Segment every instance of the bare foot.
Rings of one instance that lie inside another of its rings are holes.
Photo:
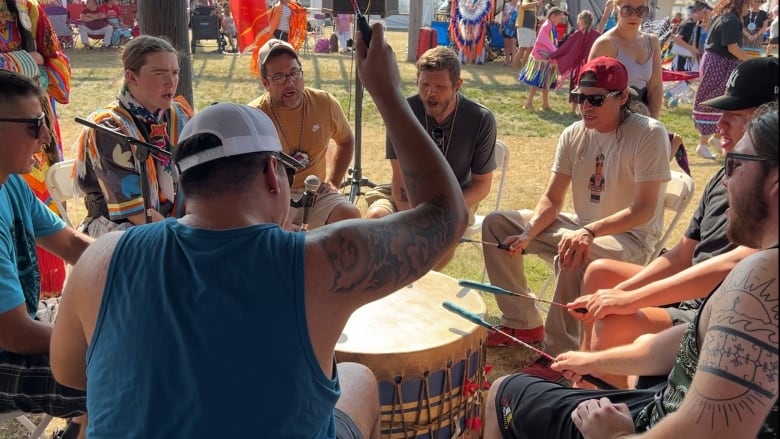
[[[526,111],[531,111],[531,112],[535,111],[535,110],[533,106],[534,105],[529,105],[527,104],[523,105],[523,109],[528,110]]]
[[[547,106],[543,106],[542,109],[544,111],[553,111],[551,107]]]

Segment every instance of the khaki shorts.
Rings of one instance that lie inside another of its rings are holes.
[[[517,39],[519,48],[531,48],[534,46],[536,38],[536,34],[535,30],[527,28],[521,27],[517,27]]]
[[[338,206],[344,204],[352,206],[347,197],[338,192],[328,192],[330,193],[318,194],[314,203],[310,208],[308,220],[308,229],[310,230],[324,225],[333,210]],[[303,208],[291,208],[288,217],[288,221],[297,225],[301,225],[303,217]],[[303,189],[294,189],[290,191],[292,199],[297,200],[303,195]]]
[[[398,211],[393,201],[391,185],[377,185],[376,187],[371,189],[365,193],[364,197],[369,209],[373,207],[381,207],[387,209],[389,212],[394,213]],[[469,209],[469,226],[473,225],[475,221],[475,213],[480,203],[478,203]]]

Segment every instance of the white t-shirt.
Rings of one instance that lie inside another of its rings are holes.
[[[611,215],[632,205],[633,201],[635,184],[654,180],[667,181],[671,178],[668,156],[670,147],[666,129],[660,122],[631,112],[617,130],[605,133],[586,128],[581,120],[565,128],[559,139],[552,171],[571,177],[572,197],[577,223],[586,224]],[[663,224],[663,209],[665,185],[662,183],[653,220],[636,227],[630,231],[652,248],[660,237]]]
[[[280,5],[282,8],[282,12],[279,24],[277,29],[286,32],[290,32],[290,19],[292,12],[289,6],[285,5]]]

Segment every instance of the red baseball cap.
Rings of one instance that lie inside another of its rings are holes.
[[[581,68],[578,80],[578,88],[572,91],[577,93],[580,87],[593,87],[602,88],[613,91],[622,90],[628,88],[627,70],[623,64],[614,58],[605,56],[600,56],[588,62]],[[583,81],[583,76],[589,72],[595,75],[595,81],[590,75]]]

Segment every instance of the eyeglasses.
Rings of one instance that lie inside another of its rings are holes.
[[[725,169],[727,178],[731,177],[735,169],[742,165],[739,161],[753,161],[764,162],[769,160],[766,158],[755,155],[748,154],[732,153],[726,153],[725,164]]]
[[[45,114],[43,113],[36,118],[0,118],[0,122],[6,122],[21,123],[29,125],[34,131],[34,138],[38,140],[42,129],[45,124]]]
[[[649,6],[642,6],[634,8],[628,5],[620,6],[620,12],[621,16],[625,17],[629,17],[633,14],[640,18],[644,18],[649,12]]]
[[[622,92],[622,90],[611,92],[605,95],[594,94],[592,95],[588,95],[580,93],[570,93],[570,95],[577,104],[582,104],[586,101],[591,105],[595,107],[601,107],[604,103],[607,97],[619,96]]]
[[[266,78],[270,80],[273,84],[281,86],[286,84],[290,80],[293,82],[295,82],[302,79],[303,75],[303,70],[298,70],[288,74],[276,74],[272,76]]]
[[[442,128],[438,127],[436,127],[431,131],[430,135],[433,140],[440,149],[441,147],[443,142],[444,136],[444,132]]]

